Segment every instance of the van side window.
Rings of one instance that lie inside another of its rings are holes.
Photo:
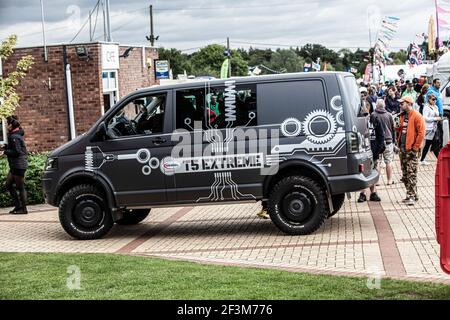
[[[210,87],[198,89],[181,90],[177,91],[176,98],[176,128],[192,131],[194,126],[194,121],[201,121],[203,130],[212,129],[230,128],[242,126],[257,126],[256,95],[256,85],[239,85],[227,91],[225,87]]]
[[[117,138],[127,136],[133,136],[154,134],[163,133],[165,108],[166,102],[166,94],[161,94],[157,95],[150,95],[138,98],[131,101],[122,108],[118,110],[111,120],[107,123],[108,135],[112,138]]]
[[[212,88],[211,98],[207,99],[209,114],[214,117],[207,117],[208,121],[206,125],[216,129],[250,126],[257,126],[257,102],[256,85],[238,85],[234,87],[224,87]]]
[[[204,89],[190,89],[186,90],[181,90],[177,91],[176,96],[176,129],[184,129],[188,131],[193,131],[195,122],[201,122],[203,125],[204,119],[205,102],[206,98],[205,91]]]
[[[321,80],[304,80],[303,81],[281,82],[258,84],[258,105],[259,117],[258,121],[260,125],[280,124],[285,120],[299,114],[303,117],[300,121],[311,112],[317,110],[327,110],[328,108],[325,96],[325,89]]]

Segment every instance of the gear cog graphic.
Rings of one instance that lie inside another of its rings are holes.
[[[343,111],[343,107],[342,100],[341,96],[335,96],[331,99],[330,104],[332,109],[337,112],[336,114],[336,118],[337,122],[340,126],[344,126]]]
[[[284,120],[282,124],[281,125],[281,131],[284,137],[294,137],[298,136],[301,132],[302,128],[302,124],[301,123],[298,119],[294,118],[289,118],[285,120]],[[295,126],[295,128],[293,131],[289,131],[288,128],[288,126]]]
[[[330,104],[333,110],[338,111],[342,111],[343,109],[342,99],[341,96],[335,96],[331,99]]]
[[[308,114],[305,119],[303,127],[304,133],[308,141],[315,144],[324,144],[330,141],[335,137],[337,130],[337,123],[335,118],[332,114],[327,111],[323,110],[317,110]],[[319,133],[314,132],[313,127],[312,129],[313,124],[317,124],[319,123],[326,123],[327,128],[323,132]]]

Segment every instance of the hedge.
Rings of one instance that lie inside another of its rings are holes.
[[[42,190],[42,177],[47,157],[47,154],[37,154],[28,156],[29,166],[26,172],[25,181],[28,198],[27,205],[37,204],[41,204],[45,202]],[[5,187],[6,178],[9,172],[9,168],[6,156],[2,156],[0,159],[0,207],[10,207],[14,205],[8,191]]]

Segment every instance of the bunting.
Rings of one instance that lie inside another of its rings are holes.
[[[448,37],[450,36],[450,0],[436,0],[436,17],[438,44],[438,49],[443,45],[442,40],[441,41],[443,33],[444,34]],[[430,38],[430,42],[432,40],[431,36]]]
[[[398,29],[399,19],[398,17],[391,16],[387,16],[382,19],[381,27],[378,33],[378,38],[374,48],[374,58],[375,66],[379,66],[379,67],[383,66],[388,62],[393,60],[389,58],[390,51],[389,49],[391,41],[393,40],[396,34]]]

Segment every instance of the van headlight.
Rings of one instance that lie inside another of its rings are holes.
[[[58,159],[56,158],[48,158],[46,162],[45,169],[47,171],[53,170],[57,170],[58,168]]]

